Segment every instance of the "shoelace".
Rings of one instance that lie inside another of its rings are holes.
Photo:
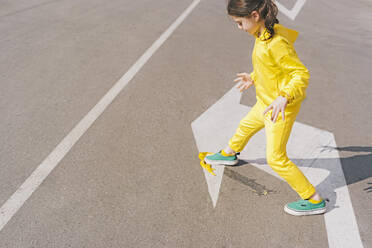
[[[235,155],[240,155],[240,152],[236,152],[238,153],[235,153]],[[221,150],[218,152],[221,153],[223,151]]]

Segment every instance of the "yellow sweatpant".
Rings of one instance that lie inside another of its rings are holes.
[[[251,137],[265,126],[266,142],[266,156],[267,162],[274,171],[280,176],[285,179],[288,184],[297,192],[302,199],[306,199],[313,195],[316,191],[315,187],[311,184],[301,171],[287,156],[286,147],[290,134],[293,125],[300,108],[300,106],[294,110],[289,110],[285,109],[285,121],[282,120],[282,113],[280,112],[275,123],[271,119],[272,109],[268,111],[264,116],[263,113],[266,108],[261,102],[257,101],[246,116],[241,120],[235,133],[228,143],[229,147],[236,152],[242,151]]]

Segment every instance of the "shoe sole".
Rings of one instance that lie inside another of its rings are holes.
[[[289,214],[297,216],[311,215],[322,214],[326,212],[326,207],[315,210],[307,211],[296,211],[291,209],[286,206],[284,206],[284,211]]]
[[[204,160],[207,164],[216,165],[222,166],[225,165],[236,165],[238,162],[238,160],[230,161],[222,161],[210,160],[206,158],[204,158]]]

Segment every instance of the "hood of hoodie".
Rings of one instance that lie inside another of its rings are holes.
[[[298,36],[298,31],[291,29],[288,28],[278,23],[274,24],[274,33],[284,37],[291,43],[293,44],[296,40]],[[261,41],[265,41],[270,35],[267,28],[265,28],[262,35],[258,36],[257,33],[255,36],[261,40]]]

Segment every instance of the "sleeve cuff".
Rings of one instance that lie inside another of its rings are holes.
[[[255,81],[255,74],[253,70],[250,74],[249,74],[252,80]]]
[[[287,93],[286,92],[281,90],[279,93],[279,95],[285,97],[287,99],[287,103],[289,104],[293,102],[293,97],[292,97]]]

